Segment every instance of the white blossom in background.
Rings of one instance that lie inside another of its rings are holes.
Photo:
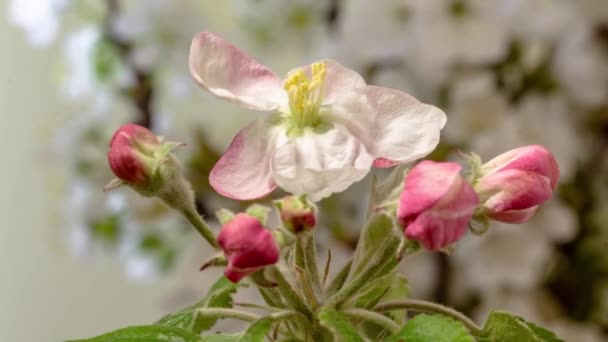
[[[608,52],[601,44],[596,36],[595,28],[587,22],[564,34],[557,47],[554,66],[561,86],[565,89],[578,106],[591,109],[608,103]]]
[[[67,36],[64,45],[65,66],[66,72],[63,85],[63,90],[67,98],[73,102],[88,103],[91,112],[106,113],[117,100],[116,87],[121,88],[126,86],[133,81],[133,76],[117,58],[107,46],[100,46],[103,42],[101,30],[98,26],[90,25],[73,32]],[[105,69],[99,71],[101,67]]]
[[[487,71],[473,72],[465,74],[451,83],[451,104],[447,112],[449,123],[444,130],[444,137],[448,142],[460,144],[465,143],[473,137],[478,135],[486,131],[499,129],[502,119],[506,114],[509,107],[508,100],[505,95],[497,90],[495,85],[496,81],[495,76],[491,73]]]
[[[286,45],[303,45],[306,49],[314,48],[319,41],[323,41],[328,33],[325,20],[331,0],[294,0],[290,1],[278,0],[235,0],[232,4],[235,16],[249,38],[255,42],[278,47]]]
[[[531,95],[524,98],[520,103],[511,106],[505,115],[500,118],[494,128],[484,131],[470,139],[470,150],[474,151],[486,159],[518,146],[529,144],[539,144],[545,146],[554,153],[560,167],[560,176],[562,181],[566,181],[572,177],[578,164],[585,156],[585,141],[576,124],[576,118],[572,116],[572,110],[561,96],[555,95],[549,96]]]
[[[11,22],[25,31],[29,41],[35,46],[41,47],[45,47],[51,44],[55,39],[60,28],[61,13],[69,4],[71,0],[10,0],[8,11]]]
[[[472,291],[478,291],[485,297],[491,298],[493,293],[497,289],[508,289],[520,291],[535,289],[545,278],[546,273],[555,255],[554,244],[570,242],[575,236],[578,230],[578,226],[575,214],[570,208],[557,200],[546,202],[530,222],[519,225],[512,225],[496,222],[492,223],[489,230],[486,234],[479,236],[470,235],[460,241],[452,260],[456,268],[455,277],[455,298],[461,298],[463,294]]]

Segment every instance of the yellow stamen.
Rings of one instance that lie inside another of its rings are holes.
[[[311,73],[312,77],[310,80],[302,70],[295,71],[284,81],[284,89],[288,92],[290,113],[287,113],[291,121],[293,127],[299,129],[309,126],[316,126],[319,122],[319,111],[322,101],[322,89],[327,70],[325,63],[320,62],[311,64]]]

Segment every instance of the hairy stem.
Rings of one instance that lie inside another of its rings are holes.
[[[436,303],[421,300],[407,299],[403,300],[398,300],[388,301],[378,305],[374,309],[374,311],[381,312],[397,310],[410,310],[422,312],[442,314],[443,315],[448,316],[457,320],[464,324],[471,333],[478,336],[482,330],[475,322],[461,313],[453,309]]]
[[[221,308],[202,308],[198,309],[198,313],[203,316],[213,318],[219,318],[217,319],[226,318],[231,318],[240,320],[248,322],[252,322],[257,320],[261,318],[260,316],[247,312],[235,309]]]
[[[219,246],[215,237],[215,236],[208,225],[204,220],[193,207],[189,209],[184,209],[182,212],[186,218],[194,227],[201,236],[214,248],[219,250]]]
[[[389,318],[379,313],[367,310],[361,309],[347,309],[342,312],[347,316],[357,319],[370,322],[384,328],[394,334],[400,330],[400,326]]]
[[[288,281],[280,270],[275,265],[271,269],[279,290],[284,298],[287,304],[291,307],[304,314],[309,318],[312,314],[308,307],[304,303],[303,299],[299,293],[295,289],[292,284]]]

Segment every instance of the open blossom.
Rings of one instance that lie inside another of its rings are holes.
[[[400,197],[397,215],[399,221],[405,229],[405,236],[409,239],[416,240],[429,250],[435,250],[443,248],[455,242],[465,234],[473,213],[479,203],[479,199],[473,188],[460,174],[461,168],[459,164],[451,162],[443,162],[423,161],[416,165],[408,174],[405,180],[405,187]]]
[[[559,178],[559,170],[556,160],[552,153],[542,146],[538,145],[530,145],[511,150],[500,155],[482,165],[481,170],[482,177],[478,181],[475,188],[478,192],[483,203],[483,211],[492,219],[508,223],[522,223],[531,218],[540,204],[546,201],[551,197]]]
[[[435,148],[446,119],[444,113],[436,107],[421,103],[413,97],[397,90],[367,85],[360,75],[330,59],[294,69],[282,80],[269,69],[233,45],[212,33],[202,32],[193,39],[189,61],[191,74],[199,84],[216,96],[249,109],[271,112],[275,115],[255,121],[240,132],[210,173],[210,183],[221,195],[242,200],[259,198],[271,192],[278,186],[296,195],[306,194],[314,201],[344,190],[367,174],[372,166],[385,167],[398,163],[407,163],[424,156]],[[374,164],[375,159],[383,161]]]
[[[224,225],[218,236],[218,242],[222,249],[228,261],[228,265],[225,271],[225,276],[233,282],[238,282],[244,277],[256,271],[265,266],[273,264],[278,261],[280,252],[277,244],[271,232],[265,228],[257,218],[242,213],[237,215]]]

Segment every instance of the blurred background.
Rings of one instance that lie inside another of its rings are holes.
[[[320,58],[333,58],[361,73],[369,83],[400,89],[444,109],[449,117],[440,145],[430,158],[453,159],[457,150],[476,152],[486,159],[516,146],[539,143],[555,152],[562,174],[558,194],[525,225],[493,224],[485,236],[469,235],[458,243],[455,255],[421,253],[401,266],[409,279],[413,297],[430,299],[453,306],[482,322],[490,309],[506,309],[554,330],[567,341],[605,341],[608,331],[608,2],[602,0],[246,0],[214,1],[176,0],[3,0],[0,5],[2,54],[0,102],[3,122],[0,127],[3,150],[0,205],[4,233],[0,241],[0,266],[4,270],[0,290],[0,341],[54,341],[92,336],[122,326],[148,323],[201,296],[222,270],[196,271],[209,251],[181,218],[153,200],[141,199],[125,188],[104,194],[100,189],[111,177],[105,158],[109,137],[118,126],[130,121],[150,127],[157,134],[188,143],[178,154],[197,193],[198,210],[209,216],[219,207],[238,209],[240,204],[218,197],[208,186],[206,175],[233,136],[256,114],[216,100],[196,87],[188,74],[187,59],[191,38],[199,31],[210,29],[234,43],[280,74]],[[321,202],[322,226],[318,230],[323,249],[343,259],[356,244],[358,227],[363,215],[369,183],[367,178],[342,194]]]

